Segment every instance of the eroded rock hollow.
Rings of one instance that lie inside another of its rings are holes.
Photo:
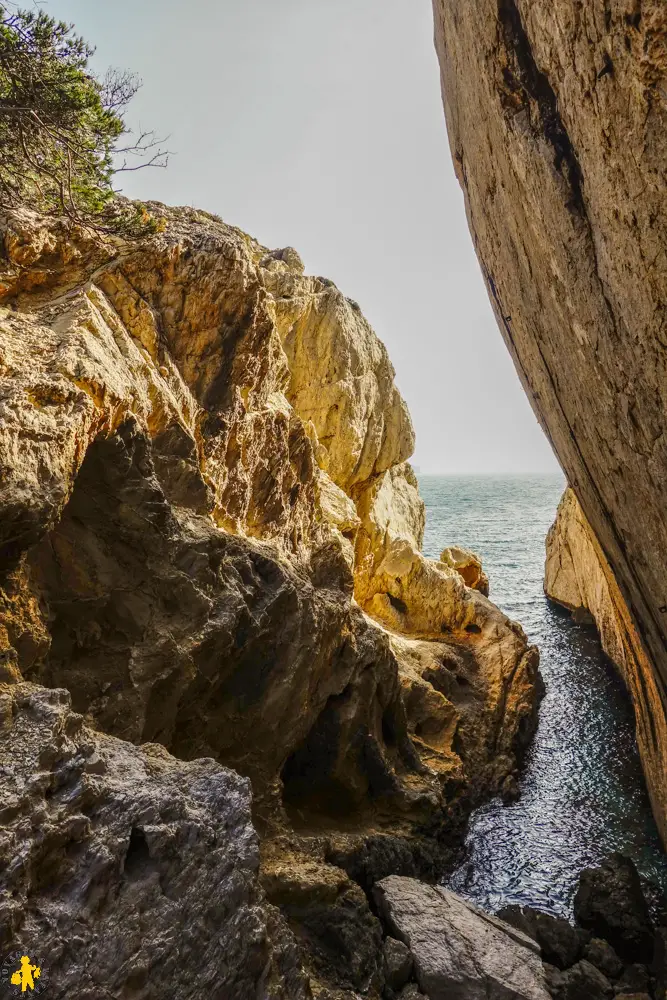
[[[463,4],[453,0],[434,0],[436,35],[448,129],[454,163],[464,194],[471,233],[498,323],[530,401],[559,458],[626,608],[624,614],[640,644],[632,686],[642,755],[656,819],[667,837],[667,573],[667,434],[667,10],[662,0],[485,0]]]
[[[366,896],[375,880],[394,874],[437,876],[471,807],[484,796],[512,786],[519,756],[535,721],[538,652],[485,595],[489,584],[475,555],[451,547],[435,562],[420,554],[425,515],[409,460],[415,436],[386,351],[359,311],[328,279],[307,276],[295,250],[271,251],[207,213],[150,205],[160,231],[141,244],[119,245],[26,212],[3,218],[0,331],[0,493],[2,729],[2,794],[13,824],[2,848],[5,866],[24,865],[2,924],[4,947],[40,948],[55,975],[67,965],[74,927],[85,959],[114,968],[112,996],[154,997],[155,972],[140,961],[144,925],[131,908],[150,907],[165,925],[159,964],[168,971],[179,928],[201,895],[200,935],[209,964],[195,970],[195,949],[183,948],[178,997],[329,996],[329,988],[379,995],[386,980],[381,928]],[[210,994],[202,984],[228,934],[255,941],[247,967],[227,956],[228,978]],[[81,999],[110,995],[88,978]],[[46,825],[44,838],[26,834],[36,815]],[[71,995],[66,978],[54,975],[57,996]],[[201,853],[209,868],[189,873]],[[260,851],[250,821],[250,788]],[[165,977],[165,996],[177,982]]]

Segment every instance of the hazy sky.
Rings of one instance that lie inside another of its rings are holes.
[[[451,167],[433,42],[431,0],[189,0],[188,4],[169,0],[49,0],[44,9],[74,24],[97,49],[95,66],[128,68],[140,74],[144,86],[131,105],[130,122],[169,136],[168,145],[175,153],[166,171],[153,170],[125,176],[122,184],[127,195],[201,207],[237,225],[270,247],[296,246],[310,273],[327,276],[360,305],[389,351],[418,432],[415,462],[423,472],[523,472],[556,470],[557,466],[521,388],[493,318],[466,225],[462,196]]]

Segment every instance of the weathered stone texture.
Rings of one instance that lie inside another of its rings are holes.
[[[648,726],[642,743],[658,821],[667,835],[665,800],[654,780],[659,760],[664,778],[667,760],[660,742],[667,702],[667,575],[664,570],[667,547],[667,198],[667,10],[662,0],[485,0],[463,4],[453,0],[434,0],[436,42],[441,64],[444,101],[454,165],[464,193],[471,232],[497,320],[532,405],[550,439],[619,586],[653,671],[644,681],[656,690],[655,726]]]
[[[250,782],[212,760],[178,761],[157,745],[138,747],[89,729],[71,709],[67,692],[22,684],[0,684],[0,761],[2,769],[2,832],[0,836],[0,943],[3,955],[16,951],[37,957],[49,978],[48,996],[81,1000],[106,1000],[111,997],[247,1000],[258,997],[304,1000],[310,996],[297,945],[277,911],[267,903],[259,884],[259,843],[250,816]]]
[[[405,462],[415,438],[385,350],[360,313],[330,281],[306,277],[295,250],[270,252],[242,233],[202,213],[154,206],[164,230],[139,247],[101,248],[77,232],[41,223],[27,212],[5,220],[6,267],[2,321],[1,537],[5,570],[3,614],[7,663],[35,681],[72,690],[75,707],[106,730],[131,741],[159,741],[182,756],[213,755],[253,778],[259,812],[267,818],[287,805],[345,811],[402,794],[403,772],[431,798],[440,794],[437,773],[416,770],[395,656],[388,633],[368,620],[350,600],[354,589],[361,606],[385,623],[395,589],[410,611],[394,624],[402,631],[463,644],[483,667],[477,693],[499,730],[508,730],[509,769],[517,731],[529,729],[537,661],[522,633],[450,566],[425,560],[419,552],[424,516],[414,477]],[[387,565],[398,557],[406,562],[404,576]]]
[[[270,251],[205,212],[152,205],[160,231],[142,243],[118,247],[23,211],[3,220],[4,256],[0,287],[0,663],[3,679],[66,689],[88,724],[133,743],[160,743],[181,759],[213,758],[252,779],[254,815],[263,836],[264,883],[303,945],[316,988],[380,991],[384,976],[378,925],[358,884],[397,869],[434,872],[471,805],[511,776],[535,718],[537,655],[520,628],[465,582],[482,583],[482,568],[466,553],[430,562],[420,552],[425,513],[408,459],[415,435],[385,350],[355,305],[328,280],[308,277],[295,250]],[[336,949],[327,938],[332,920],[339,929]],[[363,958],[354,958],[354,944],[363,941]]]
[[[429,886],[413,879],[391,876],[378,884],[375,890],[379,910],[390,931],[406,944],[413,956],[417,983],[430,1000],[548,1000],[545,977],[538,947],[534,940],[502,921],[476,908],[457,895],[439,886]]]

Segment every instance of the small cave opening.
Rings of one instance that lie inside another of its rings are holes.
[[[322,815],[333,819],[345,817],[355,812],[357,804],[349,789],[341,782],[330,776],[318,774],[317,757],[309,757],[306,747],[301,747],[288,758],[281,772],[281,778],[283,785],[283,802],[292,819],[296,822],[298,813],[303,819],[308,815]]]
[[[398,746],[399,742],[399,725],[394,707],[390,707],[383,712],[381,725],[382,731],[382,737],[385,744],[388,748],[394,748]]]
[[[123,872],[126,877],[131,880],[135,880],[143,875],[152,865],[149,847],[143,830],[138,827],[133,827],[131,831],[128,845],[124,861]]]
[[[282,768],[283,803],[295,822],[317,815],[339,820],[356,816],[372,801],[395,790],[396,780],[392,769],[385,758],[385,751],[405,756],[400,720],[391,706],[384,710],[381,721],[381,736],[376,738],[362,722],[350,723],[351,707],[355,694],[350,684],[341,695],[331,697],[305,739],[288,758]],[[360,707],[359,719],[366,713]]]
[[[408,612],[408,607],[406,603],[400,598],[395,596],[388,592],[386,595],[392,608],[398,612],[404,614]]]
[[[348,694],[347,688],[342,694],[330,699],[303,742],[287,759],[281,770],[281,778],[283,786],[283,801],[288,813],[302,815],[319,813],[332,818],[342,817],[354,812],[356,803],[351,791],[336,774],[342,733],[338,710],[339,705],[347,700]]]

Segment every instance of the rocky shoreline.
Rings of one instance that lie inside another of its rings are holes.
[[[159,232],[138,244],[113,244],[81,229],[24,212],[4,217],[0,328],[1,399],[0,612],[5,739],[0,785],[11,801],[4,870],[21,872],[15,888],[4,887],[9,917],[0,927],[4,950],[41,948],[60,997],[85,963],[117,967],[113,989],[153,997],[159,969],[170,969],[175,929],[186,925],[197,893],[209,900],[193,934],[177,935],[183,981],[178,998],[203,995],[195,963],[203,947],[214,970],[220,941],[257,932],[257,968],[234,943],[220,997],[248,997],[249,975],[269,997],[381,995],[384,984],[380,925],[373,910],[372,885],[391,874],[438,879],[459,843],[470,810],[492,793],[513,794],[522,752],[534,729],[539,692],[538,655],[522,631],[487,599],[488,582],[475,555],[455,548],[430,561],[421,554],[425,512],[408,460],[415,437],[387,355],[358,308],[327,279],[307,277],[296,250],[271,251],[206,213],[150,205]],[[143,898],[164,915],[163,943],[143,959]],[[216,844],[225,876],[204,873],[197,844]],[[220,881],[219,915],[205,878]],[[85,977],[87,998],[102,996],[101,987]],[[77,962],[71,958],[71,936],[80,942]]]
[[[509,907],[493,917],[446,889],[428,886],[412,879],[393,876],[381,881],[374,892],[385,931],[385,964],[389,989],[384,992],[387,1000],[539,1000],[609,1000],[613,997],[641,1000],[665,997],[666,975],[667,913],[663,910],[654,922],[631,860],[615,854],[599,868],[583,871],[575,900],[575,924],[529,908]]]
[[[423,556],[424,507],[411,465],[415,432],[386,351],[355,303],[328,278],[308,275],[295,248],[270,249],[206,211],[114,199],[111,160],[134,78],[89,79],[82,41],[64,42],[68,27],[18,14],[41,38],[55,34],[67,84],[78,128],[99,104],[103,150],[93,178],[73,178],[71,147],[19,101],[15,108],[18,164],[4,193],[18,206],[34,184],[45,211],[70,195],[68,219],[3,207],[0,212],[0,938],[6,972],[19,960],[58,1000],[542,1000],[665,1000],[667,935],[664,901],[647,903],[632,862],[618,855],[583,873],[575,901],[576,926],[534,910],[510,908],[493,917],[436,884],[454,857],[472,809],[491,796],[516,797],[521,759],[535,729],[541,686],[538,649],[489,599],[488,579],[476,554],[452,545],[433,560]],[[548,541],[546,592],[577,615],[591,614],[634,699],[638,740],[656,821],[667,838],[667,547],[666,320],[667,17],[663,0],[595,4],[568,0],[434,0],[436,39],[452,154],[490,301],[523,385],[571,483]],[[55,173],[26,144],[26,121],[54,145]],[[117,226],[87,224],[106,207],[118,209]],[[8,46],[28,45],[9,18]],[[25,88],[43,98],[45,89],[30,70]]]

